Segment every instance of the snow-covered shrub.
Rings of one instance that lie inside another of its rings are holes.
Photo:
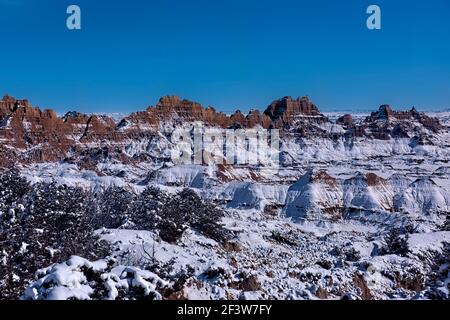
[[[450,231],[450,213],[447,213],[445,222],[444,223],[442,227],[442,230],[445,231]]]
[[[193,211],[186,202],[189,199],[183,199],[179,194],[167,199],[169,200],[164,204],[161,213],[161,218],[158,222],[158,228],[161,239],[170,243],[175,243],[180,239],[184,232],[191,224],[193,222],[195,213]],[[193,206],[197,204],[192,203]]]
[[[418,225],[411,222],[406,222],[401,228],[402,233],[407,234],[413,234],[418,232]]]
[[[23,213],[14,220],[2,220],[0,230],[0,299],[15,299],[19,297],[30,280],[34,279],[34,273],[39,269],[52,263],[65,260],[74,255],[82,255],[90,259],[104,258],[109,252],[109,245],[99,239],[94,233],[86,218],[88,207],[85,200],[89,196],[80,189],[64,186],[59,186],[54,183],[49,184],[41,183],[33,186],[28,194],[20,200],[23,204]]]
[[[349,246],[351,247],[345,247],[343,252],[345,257],[345,259],[346,261],[355,262],[360,260],[361,259],[361,255],[359,251],[354,248],[355,247]]]
[[[293,246],[294,246],[298,245],[298,241],[297,237],[293,234],[292,230],[291,230],[287,232],[283,232],[278,230],[274,230],[271,234],[271,238],[279,243],[288,245]]]
[[[439,253],[435,259],[433,269],[429,276],[427,283],[427,289],[425,290],[425,294],[428,299],[437,300],[450,300],[450,243],[444,243],[444,247],[441,253]]]
[[[106,228],[115,229],[113,228],[118,228],[126,222],[127,218],[126,213],[134,199],[134,195],[127,190],[121,187],[112,186],[99,195],[98,199],[92,199],[91,202],[93,207],[91,224],[95,229]]]
[[[26,179],[20,176],[18,170],[9,170],[0,174],[0,219],[15,219],[15,211],[22,208],[22,204],[19,203],[23,196],[28,192],[30,187]]]
[[[361,256],[360,252],[350,245],[347,245],[343,247],[335,247],[330,253],[338,258],[343,259],[341,260],[352,262],[356,262],[360,260]]]
[[[93,259],[97,258],[105,253],[105,248],[98,244],[97,238],[93,234],[94,229],[89,222],[89,212],[90,208],[86,200],[90,196],[87,192],[79,188],[70,187],[65,185],[58,185],[54,183],[48,184],[39,184],[35,185],[29,199],[24,223],[28,226],[42,229],[44,233],[38,233],[39,237],[38,241],[43,241],[48,244],[51,248],[57,249],[65,259],[72,255],[80,255],[89,259]]]
[[[130,220],[129,227],[147,230],[158,230],[160,238],[167,242],[174,243],[180,239],[184,232],[189,227],[219,242],[223,242],[230,237],[230,232],[222,228],[219,222],[223,216],[223,212],[212,204],[204,202],[193,190],[186,189],[175,195],[170,196],[164,192],[154,187],[149,187],[141,194],[135,202],[131,204],[127,214]]]
[[[163,208],[169,202],[169,197],[166,193],[159,189],[154,187],[147,187],[129,207],[127,214],[129,220],[128,227],[144,230],[151,230],[156,229],[163,216]]]
[[[165,211],[177,225],[189,224],[190,227],[198,231],[208,237],[222,243],[231,237],[231,233],[219,224],[224,214],[224,212],[212,204],[204,201],[191,189],[185,189],[170,200]]]
[[[100,260],[95,262],[91,262],[83,258],[73,256],[66,262],[59,264],[55,264],[47,268],[37,271],[38,280],[35,281],[26,289],[22,299],[27,300],[89,300],[93,299],[108,300],[140,300],[144,299],[153,300],[158,300],[162,299],[161,291],[168,287],[168,283],[160,278],[152,272],[133,267],[128,267],[120,266],[113,268],[111,263],[104,260]]]
[[[394,254],[402,256],[406,256],[409,252],[408,242],[409,234],[406,234],[402,236],[400,230],[393,227],[388,234],[384,238],[384,245],[381,251],[384,254]]]

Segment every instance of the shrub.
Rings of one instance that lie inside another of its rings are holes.
[[[278,230],[274,230],[273,232],[272,230],[271,236],[270,238],[282,244],[285,244],[291,246],[297,246],[298,244],[298,240],[297,238],[293,233],[291,229],[289,232],[284,232],[284,233]]]
[[[437,300],[449,300],[450,298],[449,288],[450,284],[449,282],[450,276],[450,243],[446,242],[443,244],[443,248],[442,252],[436,252],[433,262],[431,266],[431,272],[429,272],[427,282],[427,289],[425,290],[425,294],[428,299]]]
[[[408,234],[401,236],[399,229],[393,228],[384,238],[384,245],[382,249],[382,254],[394,254],[402,256],[406,256],[409,252],[408,242],[409,236]]]
[[[113,265],[104,260],[92,262],[80,257],[72,256],[67,262],[53,265],[38,272],[38,280],[32,283],[25,292],[22,299],[29,300],[89,300],[93,299],[104,300],[161,300],[163,291],[170,284],[151,272],[133,267],[120,267],[112,270]]]
[[[157,228],[159,223],[162,219],[162,210],[169,200],[168,195],[159,189],[152,187],[147,187],[129,207],[127,212],[128,222],[128,227],[146,230],[153,230]]]
[[[0,217],[7,218],[15,218],[10,215],[14,214],[15,208],[14,208],[26,193],[29,191],[30,187],[26,179],[20,176],[18,170],[8,170],[0,175]]]
[[[330,253],[335,256],[339,258],[345,260],[343,261],[355,262],[359,261],[361,259],[361,255],[360,252],[350,245],[346,245],[348,246],[340,247],[334,247],[333,249]]]
[[[212,204],[204,202],[192,189],[185,189],[170,201],[166,208],[166,213],[174,223],[182,228],[186,225],[188,225],[195,230],[206,236],[219,242],[223,242],[231,237],[231,233],[222,227],[219,223],[224,215],[224,212]]]
[[[73,255],[80,255],[90,259],[94,259],[106,256],[109,251],[109,247],[105,242],[99,241],[87,219],[87,213],[88,207],[85,200],[89,195],[80,189],[66,186],[59,186],[54,183],[39,183],[32,187],[29,195],[25,196],[20,200],[24,206],[22,215],[14,220],[2,220],[0,231],[0,274],[2,278],[0,282],[0,299],[17,299],[23,291],[26,286],[34,277],[35,272],[39,269],[52,263],[66,259]]]
[[[93,227],[96,229],[103,228],[108,228],[113,229],[118,228],[126,222],[127,218],[127,211],[134,199],[134,195],[124,188],[112,186],[105,191],[96,199],[95,198],[91,200],[92,206],[92,213],[93,213],[91,222]]]
[[[402,233],[409,234],[413,234],[418,232],[418,225],[413,224],[412,222],[407,222],[401,229]]]
[[[171,243],[177,242],[182,236],[186,229],[191,228],[219,242],[223,242],[231,236],[230,232],[222,228],[219,222],[223,216],[223,211],[209,203],[205,203],[193,190],[186,189],[175,195],[170,196],[159,189],[150,187],[145,190],[131,206],[128,211],[128,215],[131,222],[129,227],[137,228],[147,230],[157,230],[162,240]]]

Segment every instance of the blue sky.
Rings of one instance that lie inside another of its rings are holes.
[[[450,1],[446,0],[344,0],[291,0],[129,0],[125,1],[89,0],[0,0],[0,92],[30,99],[33,104],[53,108],[61,112],[74,109],[84,112],[129,112],[154,104],[161,95],[173,94],[192,99],[228,112],[236,109],[247,110],[252,107],[265,108],[272,100],[287,95],[295,96],[308,95],[324,111],[337,110],[370,110],[385,103],[401,108],[417,107],[430,110],[450,107]],[[71,4],[80,5],[82,12],[82,31],[66,30],[66,7]],[[366,8],[372,3],[382,8],[382,31],[369,31],[366,27]]]

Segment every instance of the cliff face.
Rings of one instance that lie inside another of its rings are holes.
[[[444,129],[444,128],[438,119],[428,116],[424,113],[419,113],[414,107],[409,111],[395,111],[388,105],[382,105],[377,112],[374,112],[364,120],[362,124],[353,126],[355,136],[367,136],[374,139],[384,140],[388,140],[392,138],[411,138],[415,137],[420,140],[426,139],[427,131],[432,134],[435,134]]]
[[[123,127],[126,124],[137,130],[152,130],[157,129],[162,125],[167,124],[180,125],[191,122],[201,121],[208,125],[211,125],[223,127],[228,127],[230,123],[230,119],[225,114],[218,112],[212,107],[205,108],[201,105],[199,103],[173,96],[167,96],[160,99],[156,106],[149,107],[146,111],[133,113],[128,117],[123,120]]]
[[[46,110],[42,111],[38,108],[33,108],[27,100],[17,100],[6,95],[0,102],[0,139],[5,147],[12,148],[11,152],[21,150],[24,154],[24,158],[29,161],[53,161],[59,159],[59,154],[67,152],[74,141],[67,136],[73,129],[55,114],[54,110]],[[45,153],[42,149],[46,149]]]
[[[246,115],[239,111],[229,116],[210,107],[205,108],[199,103],[173,96],[162,97],[157,104],[148,108],[144,111],[136,112],[116,123],[111,117],[96,115],[87,115],[76,112],[68,112],[61,118],[52,110],[41,110],[32,106],[27,100],[18,100],[6,95],[0,102],[0,166],[12,165],[16,162],[32,163],[68,159],[82,155],[90,162],[92,157],[112,157],[129,161],[142,161],[126,155],[125,144],[134,144],[158,138],[159,132],[169,132],[176,127],[195,122],[200,122],[207,126],[226,128],[252,128],[259,126],[266,129],[276,128],[301,138],[313,139],[319,137],[336,139],[336,133],[330,134],[325,128],[333,125],[307,97],[294,99],[287,97],[272,102],[263,113],[257,110],[252,110]],[[427,139],[417,132],[419,125],[431,132],[435,133],[443,129],[439,121],[415,110],[404,112],[395,112],[388,106],[382,106],[361,123],[355,124],[350,114],[339,118],[336,125],[342,129],[338,135],[342,137],[365,137],[373,139],[390,139],[394,137],[413,138],[426,144]]]
[[[224,128],[252,128],[256,126],[260,126],[264,128],[283,128],[293,125],[296,119],[303,118],[307,118],[312,122],[321,123],[326,121],[326,117],[321,114],[316,106],[311,103],[308,98],[299,98],[295,101],[290,97],[286,97],[282,99],[275,101],[262,113],[258,110],[251,110],[246,116],[239,110],[230,116],[228,116],[221,112],[217,112],[213,107],[209,107],[205,108],[198,103],[186,99],[182,100],[178,97],[174,96],[167,96],[160,99],[156,106],[150,107],[144,112],[138,112],[125,119],[123,124],[134,124],[140,129],[148,127],[156,128],[162,123],[172,122],[177,125],[189,122],[199,121],[207,125],[216,126]]]
[[[366,120],[365,123],[370,123],[379,121],[383,121],[387,124],[402,122],[415,122],[419,123],[428,129],[435,133],[443,129],[443,127],[438,119],[427,116],[425,113],[420,113],[414,108],[408,111],[395,111],[388,105],[382,105],[377,112],[373,112]]]
[[[268,107],[264,113],[269,116],[276,128],[281,128],[290,127],[296,123],[296,121],[306,120],[309,122],[320,124],[327,122],[329,120],[320,113],[319,109],[306,97],[298,98],[295,100],[290,97],[286,97],[275,101]]]
[[[272,120],[276,120],[280,118],[287,120],[297,115],[316,116],[320,115],[319,109],[312,103],[310,101],[308,97],[297,98],[295,101],[292,97],[287,96],[279,100],[274,101],[266,110],[265,112]]]
[[[116,125],[112,118],[101,116],[89,116],[74,112],[68,113],[63,117],[58,117],[54,111],[50,110],[46,110],[42,111],[38,108],[32,107],[27,100],[17,100],[6,95],[0,102],[0,139],[4,148],[9,148],[10,152],[8,156],[1,156],[2,160],[1,163],[11,164],[16,161],[25,162],[34,162],[57,161],[63,159],[70,150],[76,148],[78,143],[89,142],[101,139],[113,139]]]

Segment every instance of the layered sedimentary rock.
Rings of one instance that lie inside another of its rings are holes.
[[[198,122],[206,126],[225,128],[252,128],[256,127],[281,129],[282,137],[293,137],[305,139],[351,139],[357,137],[387,140],[394,138],[409,138],[413,144],[431,144],[430,135],[444,129],[439,121],[413,109],[406,112],[395,112],[388,106],[382,106],[363,121],[357,124],[349,114],[339,118],[336,124],[332,124],[307,97],[297,98],[285,97],[271,103],[264,112],[254,109],[246,115],[239,111],[229,116],[210,107],[205,108],[199,103],[173,96],[162,97],[157,104],[148,108],[144,111],[136,112],[116,123],[111,117],[98,115],[87,115],[76,112],[69,112],[60,118],[53,110],[43,110],[34,107],[26,100],[18,100],[6,95],[0,102],[0,138],[2,150],[0,166],[17,162],[40,162],[73,159],[82,154],[85,159],[114,158],[122,161],[145,161],[159,150],[162,155],[167,147],[161,139],[161,134],[170,133],[176,127]]]
[[[253,110],[247,115],[242,114],[240,111],[236,111],[233,115],[229,116],[221,112],[216,111],[213,107],[204,108],[201,104],[174,96],[167,96],[160,99],[156,106],[149,107],[146,111],[133,113],[119,124],[119,127],[126,127],[145,130],[158,128],[163,124],[172,124],[175,126],[193,122],[201,122],[206,125],[212,126],[216,126],[224,128],[237,127],[252,127],[259,125],[268,128],[271,123],[271,119],[257,110]]]
[[[330,176],[325,170],[310,170],[290,187],[287,194],[286,203],[282,213],[284,216],[292,218],[294,221],[326,219],[337,220],[342,218],[343,208],[343,193],[342,188],[334,177]]]
[[[438,119],[428,116],[424,113],[419,113],[414,107],[409,111],[393,111],[389,105],[382,105],[377,112],[374,112],[364,120],[362,124],[353,126],[353,131],[355,136],[367,136],[371,138],[383,140],[388,140],[392,138],[412,138],[416,136],[416,139],[421,140],[426,139],[426,133],[423,129],[427,130],[431,133],[436,133],[440,131],[444,128],[441,124]],[[340,119],[340,121],[344,121],[344,119]]]
[[[273,123],[273,126],[277,128],[284,128],[292,126],[298,121],[307,119],[308,122],[320,124],[328,121],[328,119],[320,113],[319,109],[310,101],[308,97],[297,98],[295,100],[288,96],[274,102],[268,107],[264,113],[269,116]]]
[[[27,100],[16,100],[10,96],[5,96],[0,103],[0,139],[3,145],[8,147],[12,152],[23,151],[22,160],[30,161],[51,161],[59,159],[60,155],[68,151],[70,147],[74,142],[66,135],[71,133],[72,128],[67,124],[52,110],[46,110],[42,111],[38,108],[33,108]],[[5,158],[4,154],[1,158]]]

